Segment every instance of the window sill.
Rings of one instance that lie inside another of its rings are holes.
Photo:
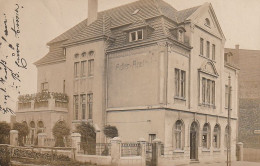
[[[219,149],[213,149],[213,152],[221,152],[221,150]]]
[[[216,61],[207,57],[203,55],[199,54],[199,56],[208,60],[212,62],[216,63]]]
[[[200,103],[199,106],[209,107],[213,107],[211,108],[216,109],[216,106],[211,104],[205,103]]]
[[[174,96],[174,100],[175,99],[186,101],[186,98],[177,96]]]
[[[210,152],[210,149],[208,149],[204,148],[203,150],[202,148],[202,152]]]
[[[225,107],[226,110],[229,108]],[[232,108],[229,109],[232,111]]]
[[[180,149],[177,149],[173,150],[173,153],[184,153],[185,151]]]

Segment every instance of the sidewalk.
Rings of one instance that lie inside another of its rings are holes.
[[[235,161],[231,163],[231,166],[260,166],[260,161],[259,163],[255,162],[239,161]],[[190,166],[226,166],[227,164],[223,162],[224,163],[204,163],[190,164]]]

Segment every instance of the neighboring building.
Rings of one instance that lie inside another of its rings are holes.
[[[233,59],[240,69],[239,80],[239,110],[238,141],[244,143],[244,147],[249,148],[260,148],[260,125],[259,121],[260,117],[260,62],[260,50],[252,50],[240,49],[238,44],[235,49],[227,48],[226,47],[225,52],[231,55],[235,55]]]
[[[99,132],[106,124],[117,126],[122,142],[136,141],[141,137],[149,141],[159,137],[164,144],[166,154],[170,154],[179,159],[206,160],[222,158],[225,153],[227,136],[227,110],[225,106],[225,87],[228,83],[228,76],[231,75],[232,95],[232,118],[231,122],[232,140],[232,156],[235,157],[235,151],[237,127],[237,81],[238,73],[236,68],[224,63],[224,50],[225,38],[211,4],[207,3],[193,8],[178,11],[162,0],[141,0],[125,5],[97,13],[97,0],[89,0],[89,18],[59,36],[48,43],[50,50],[48,54],[35,63],[38,70],[38,97],[36,102],[19,102],[24,109],[19,108],[17,112],[17,121],[23,121],[29,124],[34,123],[31,132],[35,134],[35,129],[39,127],[37,122],[41,121],[44,125],[44,131],[51,137],[51,128],[58,120],[64,120],[71,124],[72,129],[82,121],[92,122],[97,130],[97,140],[105,141],[103,132]],[[63,94],[48,95],[48,91],[53,92],[66,93],[69,99]]]

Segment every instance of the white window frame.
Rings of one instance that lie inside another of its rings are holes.
[[[143,29],[140,30],[132,31],[129,33],[129,42],[139,41],[144,39]],[[142,38],[140,39],[138,39],[138,32],[142,31],[140,32],[142,32]],[[135,36],[135,40],[132,39],[132,35],[134,32]]]
[[[178,41],[183,42],[184,42],[184,31],[182,30],[178,30]]]

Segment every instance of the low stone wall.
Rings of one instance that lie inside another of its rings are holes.
[[[260,162],[260,149],[246,148],[242,149],[244,150],[244,156],[243,154],[244,160],[245,161],[256,162]]]
[[[144,160],[146,159],[141,157],[141,156],[138,156],[134,157],[122,157],[118,160],[120,161],[118,162],[120,166],[143,166],[142,163],[143,165],[143,160]]]
[[[78,155],[80,154],[76,155],[75,159],[77,160],[75,161],[86,162],[92,163],[94,164],[107,166],[105,165],[111,165],[112,158],[110,157],[112,156],[105,156],[89,155],[82,155],[84,154],[80,155]]]

